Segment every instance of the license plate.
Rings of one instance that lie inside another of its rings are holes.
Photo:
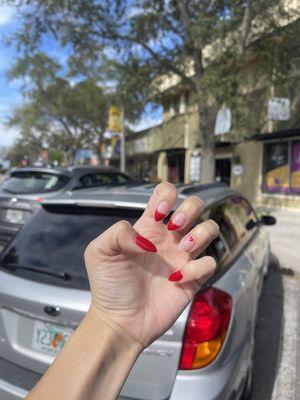
[[[8,209],[6,213],[6,220],[11,223],[23,223],[25,218],[24,212],[20,210]]]
[[[63,347],[71,335],[73,331],[73,329],[60,326],[45,322],[39,321],[35,321],[33,332],[32,348],[39,351],[55,356]]]

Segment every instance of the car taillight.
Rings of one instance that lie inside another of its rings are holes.
[[[179,369],[197,369],[206,366],[214,360],[219,352],[224,341],[230,320],[232,301],[231,296],[220,290],[214,288],[210,288],[204,292],[198,293],[195,297],[191,307],[185,331]]]

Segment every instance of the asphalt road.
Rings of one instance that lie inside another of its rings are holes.
[[[273,214],[278,218],[276,226],[268,228],[270,237],[272,251],[273,255],[268,276],[264,284],[257,321],[253,384],[253,400],[300,400],[300,339],[300,294],[300,212],[292,212],[282,211]]]

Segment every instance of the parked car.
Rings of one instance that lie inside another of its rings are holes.
[[[90,187],[116,186],[134,183],[133,179],[127,175],[114,169],[109,169],[94,167],[72,167],[67,169],[55,168],[30,168],[14,169],[5,180],[0,187],[0,253],[5,246],[13,237],[23,224],[32,217],[33,213],[40,207],[40,202],[42,199],[56,196],[65,192]]]
[[[205,210],[200,220],[213,217],[220,225],[220,234],[205,252],[215,257],[218,265],[217,273],[194,298],[172,327],[141,354],[133,368],[122,390],[120,399],[168,400],[236,400],[249,395],[251,388],[255,323],[260,293],[269,262],[269,243],[263,223],[272,224],[276,221],[271,217],[258,218],[247,200],[238,192],[224,185],[182,186],[176,206],[189,194],[200,196],[205,202]],[[90,241],[118,220],[124,219],[134,223],[146,206],[153,187],[139,186],[136,190],[120,188],[101,190],[85,190],[43,201],[41,208],[19,232],[0,258],[0,399],[21,399],[37,382],[88,310],[90,302],[89,286],[83,259],[84,249]]]

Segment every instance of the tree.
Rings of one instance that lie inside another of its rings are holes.
[[[277,40],[279,35],[286,35],[282,21],[290,21],[298,14],[297,10],[288,10],[284,5],[289,1],[270,0],[120,0],[113,2],[109,0],[75,0],[71,2],[64,2],[57,0],[29,0],[25,3],[30,6],[23,10],[23,27],[15,37],[18,44],[25,52],[34,52],[40,45],[45,33],[53,35],[63,46],[71,45],[73,52],[71,57],[72,65],[86,71],[100,71],[103,65],[115,65],[119,71],[123,71],[130,80],[123,79],[121,85],[128,93],[128,83],[138,98],[141,91],[146,95],[146,88],[153,95],[163,76],[176,76],[185,85],[196,93],[199,122],[199,137],[202,149],[202,161],[201,178],[203,182],[214,181],[214,140],[213,131],[217,108],[224,104],[235,106],[244,95],[242,70],[251,59],[259,59],[260,67],[266,74],[266,84],[272,85],[278,77],[286,76],[286,70],[290,67],[287,61],[291,55],[291,50],[286,44],[287,40]]]
[[[14,110],[9,122],[10,126],[19,126],[23,140],[32,143],[38,142],[40,147],[44,145],[52,149],[54,145],[66,155],[66,162],[72,163],[77,150],[81,148],[94,148],[101,158],[100,146],[107,123],[107,112],[109,104],[112,100],[112,95],[105,93],[95,80],[89,79],[78,82],[73,85],[66,79],[59,76],[60,66],[41,52],[31,57],[18,63],[10,72],[10,79],[19,77],[26,78],[28,83],[23,89],[26,96],[26,102]]]

